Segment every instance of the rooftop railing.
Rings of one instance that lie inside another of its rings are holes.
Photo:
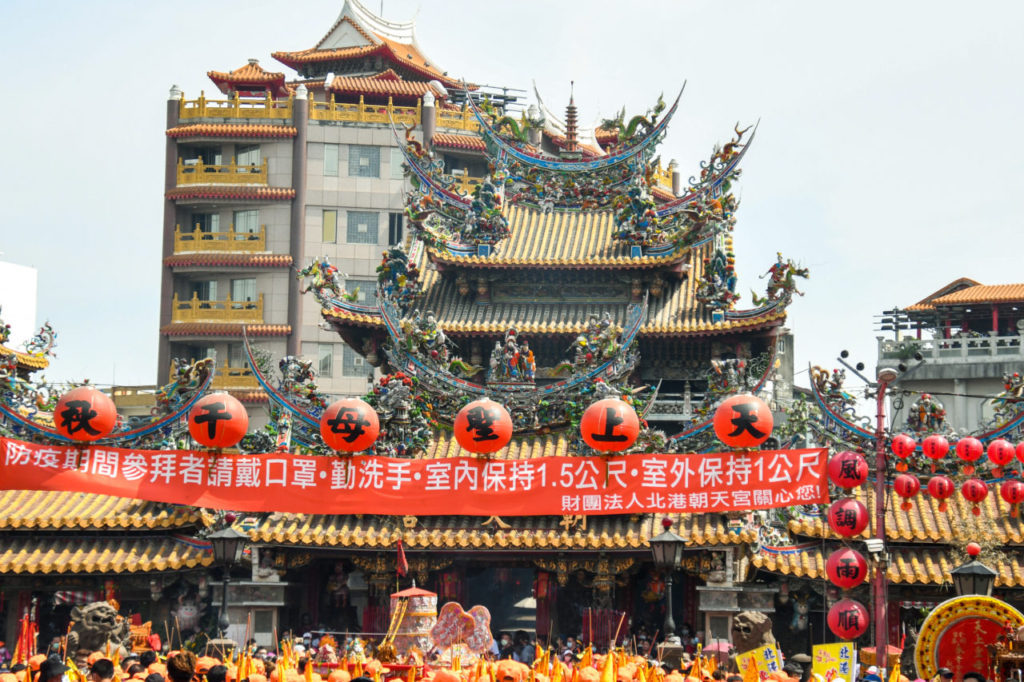
[[[201,230],[198,224],[193,231],[183,232],[180,225],[176,225],[174,237],[174,253],[203,252],[230,253],[228,252],[257,253],[266,251],[266,225],[261,225],[258,232],[235,232],[233,224],[227,232],[210,232]]]
[[[877,337],[878,345],[878,356],[880,360],[909,360],[918,352],[928,363],[939,364],[956,364],[968,362],[999,361],[1010,359],[1024,359],[1024,336],[1020,335],[1007,336],[963,334],[946,339],[903,339],[899,341]]]
[[[197,294],[193,294],[191,299],[183,301],[175,293],[172,304],[172,322],[178,323],[193,322],[246,323],[263,323],[263,295],[259,294],[257,301],[233,301],[230,296],[223,300],[209,300],[199,299]]]
[[[202,184],[257,185],[266,185],[268,177],[267,160],[263,160],[260,165],[250,164],[237,164],[233,158],[231,164],[206,164],[200,159],[185,161],[179,157],[177,168],[177,186]]]

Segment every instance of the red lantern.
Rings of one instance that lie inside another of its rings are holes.
[[[487,398],[483,398],[472,402],[464,406],[457,415],[454,424],[455,437],[460,446],[467,451],[479,454],[488,454],[503,449],[511,440],[513,426],[511,417],[504,406]]]
[[[629,448],[634,444],[639,434],[639,418],[631,405],[616,398],[607,398],[591,404],[582,415],[580,429],[583,440],[591,447],[601,452],[618,452]]]
[[[830,581],[842,589],[851,589],[861,584],[867,578],[867,562],[863,555],[853,549],[845,547],[831,553],[826,564],[826,572]]]
[[[727,446],[736,449],[757,447],[766,441],[771,434],[774,424],[773,415],[765,402],[756,396],[748,394],[740,394],[727,399],[717,407],[714,417],[714,431],[719,440]]]
[[[53,413],[53,418],[56,431],[63,436],[79,442],[90,442],[104,438],[111,434],[117,422],[117,410],[111,398],[94,387],[86,385],[75,388],[64,394],[59,400]]]
[[[1011,507],[1010,513],[1015,519],[1018,515],[1018,509],[1017,505],[1024,501],[1024,484],[1014,478],[1003,482],[999,488],[1000,495]]]
[[[894,454],[901,459],[905,459],[911,456],[917,446],[917,442],[911,437],[905,434],[900,434],[893,438],[891,444],[891,449]]]
[[[1024,441],[1016,446],[1015,452],[1017,458],[1020,462],[1024,463]]]
[[[845,451],[836,455],[829,460],[827,467],[828,476],[832,483],[838,487],[848,490],[861,485],[866,481],[868,474],[868,465],[863,455],[857,452]]]
[[[972,478],[964,482],[961,487],[961,492],[964,498],[973,504],[972,513],[977,516],[980,515],[980,509],[977,505],[987,497],[988,493],[987,485],[982,481],[976,478]]]
[[[940,502],[938,509],[941,513],[947,511],[947,504],[946,500],[953,494],[955,488],[953,482],[949,477],[942,475],[932,476],[928,482],[927,487],[928,492],[932,497]]]
[[[933,460],[938,460],[944,457],[949,452],[949,441],[943,436],[937,435],[931,435],[925,438],[922,443],[922,450],[927,457]]]
[[[838,601],[830,608],[827,619],[829,627],[834,634],[841,639],[848,640],[853,640],[864,634],[868,628],[868,613],[865,607],[858,601],[849,599],[843,599]]]
[[[320,417],[320,434],[325,444],[333,450],[352,453],[365,451],[373,445],[379,435],[379,419],[375,410],[366,402],[358,398],[344,398],[329,405]]]
[[[967,437],[959,440],[956,445],[956,452],[958,457],[969,464],[962,470],[968,475],[974,473],[974,467],[972,463],[978,460],[984,452],[984,448],[980,440],[972,437]]]
[[[989,460],[994,467],[993,474],[998,477],[1002,475],[1002,467],[1011,462],[1015,456],[1014,446],[1004,439],[995,439],[989,443],[987,450]]]
[[[203,397],[194,404],[188,414],[188,428],[192,438],[207,447],[220,449],[232,447],[239,442],[248,430],[248,416],[244,407],[236,398],[226,393],[213,393]]]
[[[918,478],[911,474],[904,473],[896,476],[894,483],[894,489],[897,494],[905,500],[902,506],[902,510],[908,510],[912,508],[909,498],[915,497],[920,489],[920,482]]]
[[[843,537],[853,537],[861,533],[867,527],[869,518],[867,510],[864,504],[854,498],[843,498],[832,503],[828,510],[828,523],[833,532]]]

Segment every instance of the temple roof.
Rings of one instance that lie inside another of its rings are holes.
[[[0,530],[102,530],[167,529],[208,524],[202,510],[198,508],[102,495],[72,492],[6,490],[0,492]]]
[[[482,153],[486,152],[486,145],[484,141],[481,137],[474,135],[465,135],[445,133],[435,133],[431,141],[431,146],[435,148],[457,150],[464,150]]]
[[[28,353],[10,348],[0,344],[0,355],[13,355],[18,365],[23,368],[31,370],[45,369],[49,364],[49,359],[45,354],[39,353]]]
[[[223,93],[227,94],[236,91],[243,93],[247,91],[261,91],[265,90],[274,96],[287,96],[289,91],[285,84],[285,74],[278,72],[269,72],[262,68],[256,59],[250,59],[247,64],[232,71],[228,72],[209,71],[207,75]]]
[[[27,536],[13,539],[9,537],[0,538],[0,574],[66,574],[71,573],[118,574],[129,572],[175,571],[190,568],[211,566],[214,561],[213,553],[191,543],[167,537],[124,537],[82,538]]]
[[[921,310],[933,310],[940,306],[948,306],[982,304],[1017,303],[1024,302],[1024,284],[1019,283],[994,285],[982,285],[966,278],[956,281],[964,285],[959,287],[948,285],[945,289],[946,293],[927,298],[907,309],[912,311]]]
[[[1011,507],[992,489],[983,502],[979,504],[980,515],[976,516],[972,513],[973,504],[964,499],[960,494],[955,494],[947,500],[948,509],[943,512],[938,510],[939,502],[922,492],[909,500],[910,510],[900,509],[903,499],[893,494],[889,494],[886,505],[886,535],[890,542],[961,544],[984,537],[1002,544],[1024,545],[1024,519],[1011,516]],[[815,538],[841,539],[830,529],[824,517],[805,517],[789,521],[790,533]],[[855,497],[865,504],[870,511],[874,509],[874,490],[857,489]],[[857,539],[874,536],[874,515],[871,511],[869,527]]]
[[[981,285],[977,281],[965,277],[961,277],[947,284],[915,304],[907,307],[907,311],[915,311],[934,310],[933,302],[937,299],[965,288],[970,288]]]
[[[375,15],[355,0],[345,0],[341,13],[335,23],[328,32],[313,48],[290,52],[284,51],[272,53],[275,59],[301,72],[305,66],[318,63],[345,61],[370,56],[379,56],[428,80],[438,80],[447,87],[462,87],[457,79],[450,78],[425,55],[416,41],[414,23],[388,22]]]
[[[613,210],[587,211],[550,211],[519,204],[504,209],[511,233],[509,237],[496,245],[491,255],[485,256],[446,253],[434,248],[428,250],[434,262],[484,267],[599,268],[635,269],[667,266],[685,259],[685,255],[676,251],[661,255],[632,256],[630,245],[613,237],[617,228]]]
[[[273,201],[292,200],[295,196],[295,190],[291,188],[247,186],[239,185],[232,186],[200,185],[187,185],[173,188],[165,192],[165,197],[172,200],[195,199],[223,199]]]
[[[885,574],[890,583],[913,585],[953,585],[951,571],[962,565],[962,558],[953,555],[952,551],[940,548],[922,548],[888,547],[891,558]],[[753,555],[752,563],[756,567],[767,571],[800,578],[823,580],[827,578],[826,566],[828,550],[824,550],[819,544],[810,547],[763,550]],[[1017,555],[1008,555],[1002,559],[986,562],[997,572],[996,587],[1024,587],[1024,565]]]
[[[164,259],[164,265],[171,267],[251,267],[262,268],[287,267],[292,264],[292,256],[288,254],[248,254],[207,252],[209,253],[183,253],[175,254]]]
[[[181,322],[164,325],[161,329],[161,333],[170,336],[243,336],[243,330],[250,336],[288,336],[291,332],[291,325],[228,323]]]

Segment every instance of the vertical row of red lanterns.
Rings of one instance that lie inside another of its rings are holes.
[[[860,534],[868,525],[868,512],[864,504],[850,495],[852,490],[864,484],[868,475],[868,465],[863,455],[857,452],[845,451],[837,454],[828,461],[827,471],[830,481],[847,495],[834,501],[828,509],[828,523],[833,532],[845,538],[850,538]],[[826,563],[826,572],[830,581],[842,590],[854,589],[867,579],[867,561],[861,553],[849,547],[842,547],[832,552]],[[836,636],[845,640],[856,639],[866,631],[869,623],[867,609],[858,601],[845,597],[833,604],[828,613],[827,620],[829,627]]]

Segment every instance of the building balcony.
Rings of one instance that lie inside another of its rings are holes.
[[[212,389],[223,390],[248,391],[260,390],[260,386],[252,370],[247,367],[236,367],[224,366],[217,369],[211,383]]]
[[[207,100],[202,93],[197,100],[186,100],[183,95],[179,102],[179,120],[186,120],[212,118],[233,119],[292,119],[292,98],[275,100],[268,95],[263,99],[241,99],[236,92],[232,98],[224,100]]]
[[[175,227],[174,242],[174,253],[202,252],[207,253],[257,253],[266,251],[266,225],[261,225],[259,232],[254,233],[234,231],[233,226],[228,232],[205,232],[196,227],[192,232],[182,232],[180,224]]]
[[[265,158],[259,166],[236,164],[233,158],[230,164],[207,165],[200,160],[193,162],[187,162],[179,158],[177,169],[177,186],[217,184],[215,185],[266,185],[268,176],[267,163]]]
[[[419,101],[416,107],[395,107],[390,97],[386,106],[365,104],[364,97],[360,96],[359,104],[345,103],[337,103],[332,95],[330,102],[310,101],[309,118],[316,120],[368,123],[389,124],[389,118],[396,123],[413,126],[421,125],[421,105]]]
[[[213,323],[262,324],[264,307],[263,296],[261,293],[256,301],[234,301],[229,297],[224,300],[201,300],[195,293],[191,299],[182,302],[175,293],[172,304],[172,323],[215,322]]]
[[[928,364],[962,364],[980,362],[1003,362],[1009,360],[1024,361],[1024,335],[1004,336],[962,335],[953,337],[927,340],[909,339],[894,340],[877,337],[879,362],[885,360],[893,362],[907,361],[912,359],[919,352]]]
[[[451,129],[475,132],[480,129],[479,123],[471,110],[467,106],[461,110],[454,110],[438,109],[436,113],[436,125],[438,129]]]

